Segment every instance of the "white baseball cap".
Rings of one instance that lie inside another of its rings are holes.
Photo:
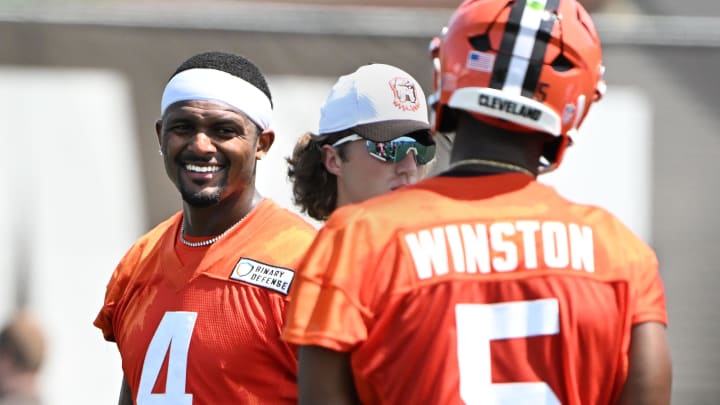
[[[362,137],[377,142],[385,142],[403,136],[410,136],[433,143],[431,135],[425,94],[417,81],[409,73],[390,65],[376,63],[362,66],[350,74],[341,76],[333,86],[321,110],[319,125],[319,134],[314,136],[318,140],[327,139],[336,134],[342,134],[350,131],[356,133]]]

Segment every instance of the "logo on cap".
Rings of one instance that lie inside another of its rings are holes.
[[[417,91],[414,82],[407,78],[397,77],[389,81],[389,83],[394,95],[394,99],[393,104],[400,109],[404,111],[416,111],[420,106],[420,105],[417,95]]]

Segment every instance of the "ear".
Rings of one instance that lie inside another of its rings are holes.
[[[258,135],[258,138],[256,144],[256,150],[255,154],[256,160],[261,160],[267,153],[274,142],[275,136],[275,132],[271,129],[267,129]]]
[[[155,128],[158,142],[161,148],[162,148],[162,119],[158,119],[155,124]]]
[[[328,172],[337,176],[341,176],[341,169],[343,162],[338,150],[330,145],[326,144],[322,146],[321,151],[323,164]]]

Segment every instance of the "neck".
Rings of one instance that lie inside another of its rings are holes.
[[[344,189],[340,183],[340,182],[337,178],[336,180],[338,184],[337,187],[337,196],[335,209],[336,209],[343,206],[348,205],[353,203],[349,197],[347,192]]]
[[[533,177],[537,177],[539,161],[547,135],[519,133],[508,131],[482,123],[467,114],[461,114],[450,157],[450,169],[462,168],[466,171],[471,171],[485,173],[497,173],[516,172],[526,174]]]
[[[250,213],[255,206],[264,198],[253,187],[247,195],[233,201],[229,202],[222,201],[215,205],[208,207],[193,207],[185,203],[183,210],[183,222],[185,234],[193,236],[214,236],[224,232],[237,223]]]
[[[450,163],[447,170],[451,172],[457,171],[483,173],[502,173],[513,172],[525,174],[531,177],[536,177],[537,175],[525,167],[513,164],[495,160],[471,158],[472,159],[466,159],[456,160]]]

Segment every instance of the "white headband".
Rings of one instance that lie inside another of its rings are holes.
[[[167,84],[162,95],[161,114],[164,114],[168,106],[178,101],[197,100],[213,100],[223,102],[242,111],[260,127],[264,130],[269,128],[272,115],[272,108],[270,100],[263,92],[253,85],[238,77],[223,71],[197,68],[183,71],[174,76]]]

